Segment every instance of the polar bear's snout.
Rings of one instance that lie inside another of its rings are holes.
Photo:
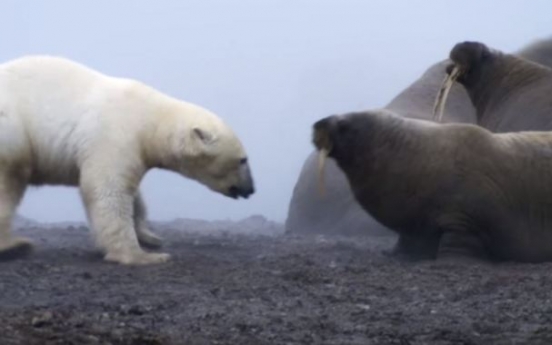
[[[252,195],[255,191],[253,180],[249,166],[246,159],[242,159],[240,162],[238,183],[229,187],[228,194],[232,198],[236,199],[240,197],[247,198]]]
[[[254,187],[250,187],[245,189],[235,186],[231,186],[228,193],[232,198],[237,199],[238,197],[242,197],[246,199],[251,195],[254,193]]]

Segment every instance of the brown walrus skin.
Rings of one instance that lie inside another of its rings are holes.
[[[313,124],[313,142],[317,150],[326,149],[322,144],[330,146],[329,155],[345,174],[357,202],[380,222],[400,235],[401,241],[397,250],[411,258],[424,259],[455,256],[502,261],[539,262],[552,261],[552,132],[493,133],[477,125],[465,124],[438,124],[429,121],[405,118],[394,114],[386,109],[327,117]]]
[[[483,43],[466,41],[455,45],[450,53],[451,64],[447,66],[446,70],[449,74],[454,66],[458,66],[462,72],[456,81],[464,86],[472,103],[476,110],[477,124],[495,132],[502,132],[532,130],[538,128],[547,129],[552,128],[552,69],[512,54],[506,54],[490,48]]]

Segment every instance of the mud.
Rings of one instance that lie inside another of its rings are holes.
[[[17,231],[32,238],[36,244],[34,252],[26,258],[0,263],[0,344],[355,344],[552,344],[552,265],[458,263],[434,262],[404,263],[382,254],[395,240],[389,237],[340,238],[283,236],[276,228],[258,230],[259,235],[210,230],[204,233],[166,227],[156,230],[165,237],[166,249],[174,257],[167,265],[143,267],[124,267],[104,262],[93,247],[85,227],[40,228],[35,225]]]

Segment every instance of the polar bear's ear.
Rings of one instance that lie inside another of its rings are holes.
[[[197,127],[196,126],[193,130],[194,135],[202,142],[207,145],[212,143],[215,141],[215,137],[210,133],[204,130]]]

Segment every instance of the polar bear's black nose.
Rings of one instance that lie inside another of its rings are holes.
[[[231,186],[228,191],[229,196],[235,199],[237,199],[239,195],[238,188],[235,186]]]
[[[242,190],[242,197],[247,198],[255,192],[254,187],[250,186],[252,187],[247,188]]]

